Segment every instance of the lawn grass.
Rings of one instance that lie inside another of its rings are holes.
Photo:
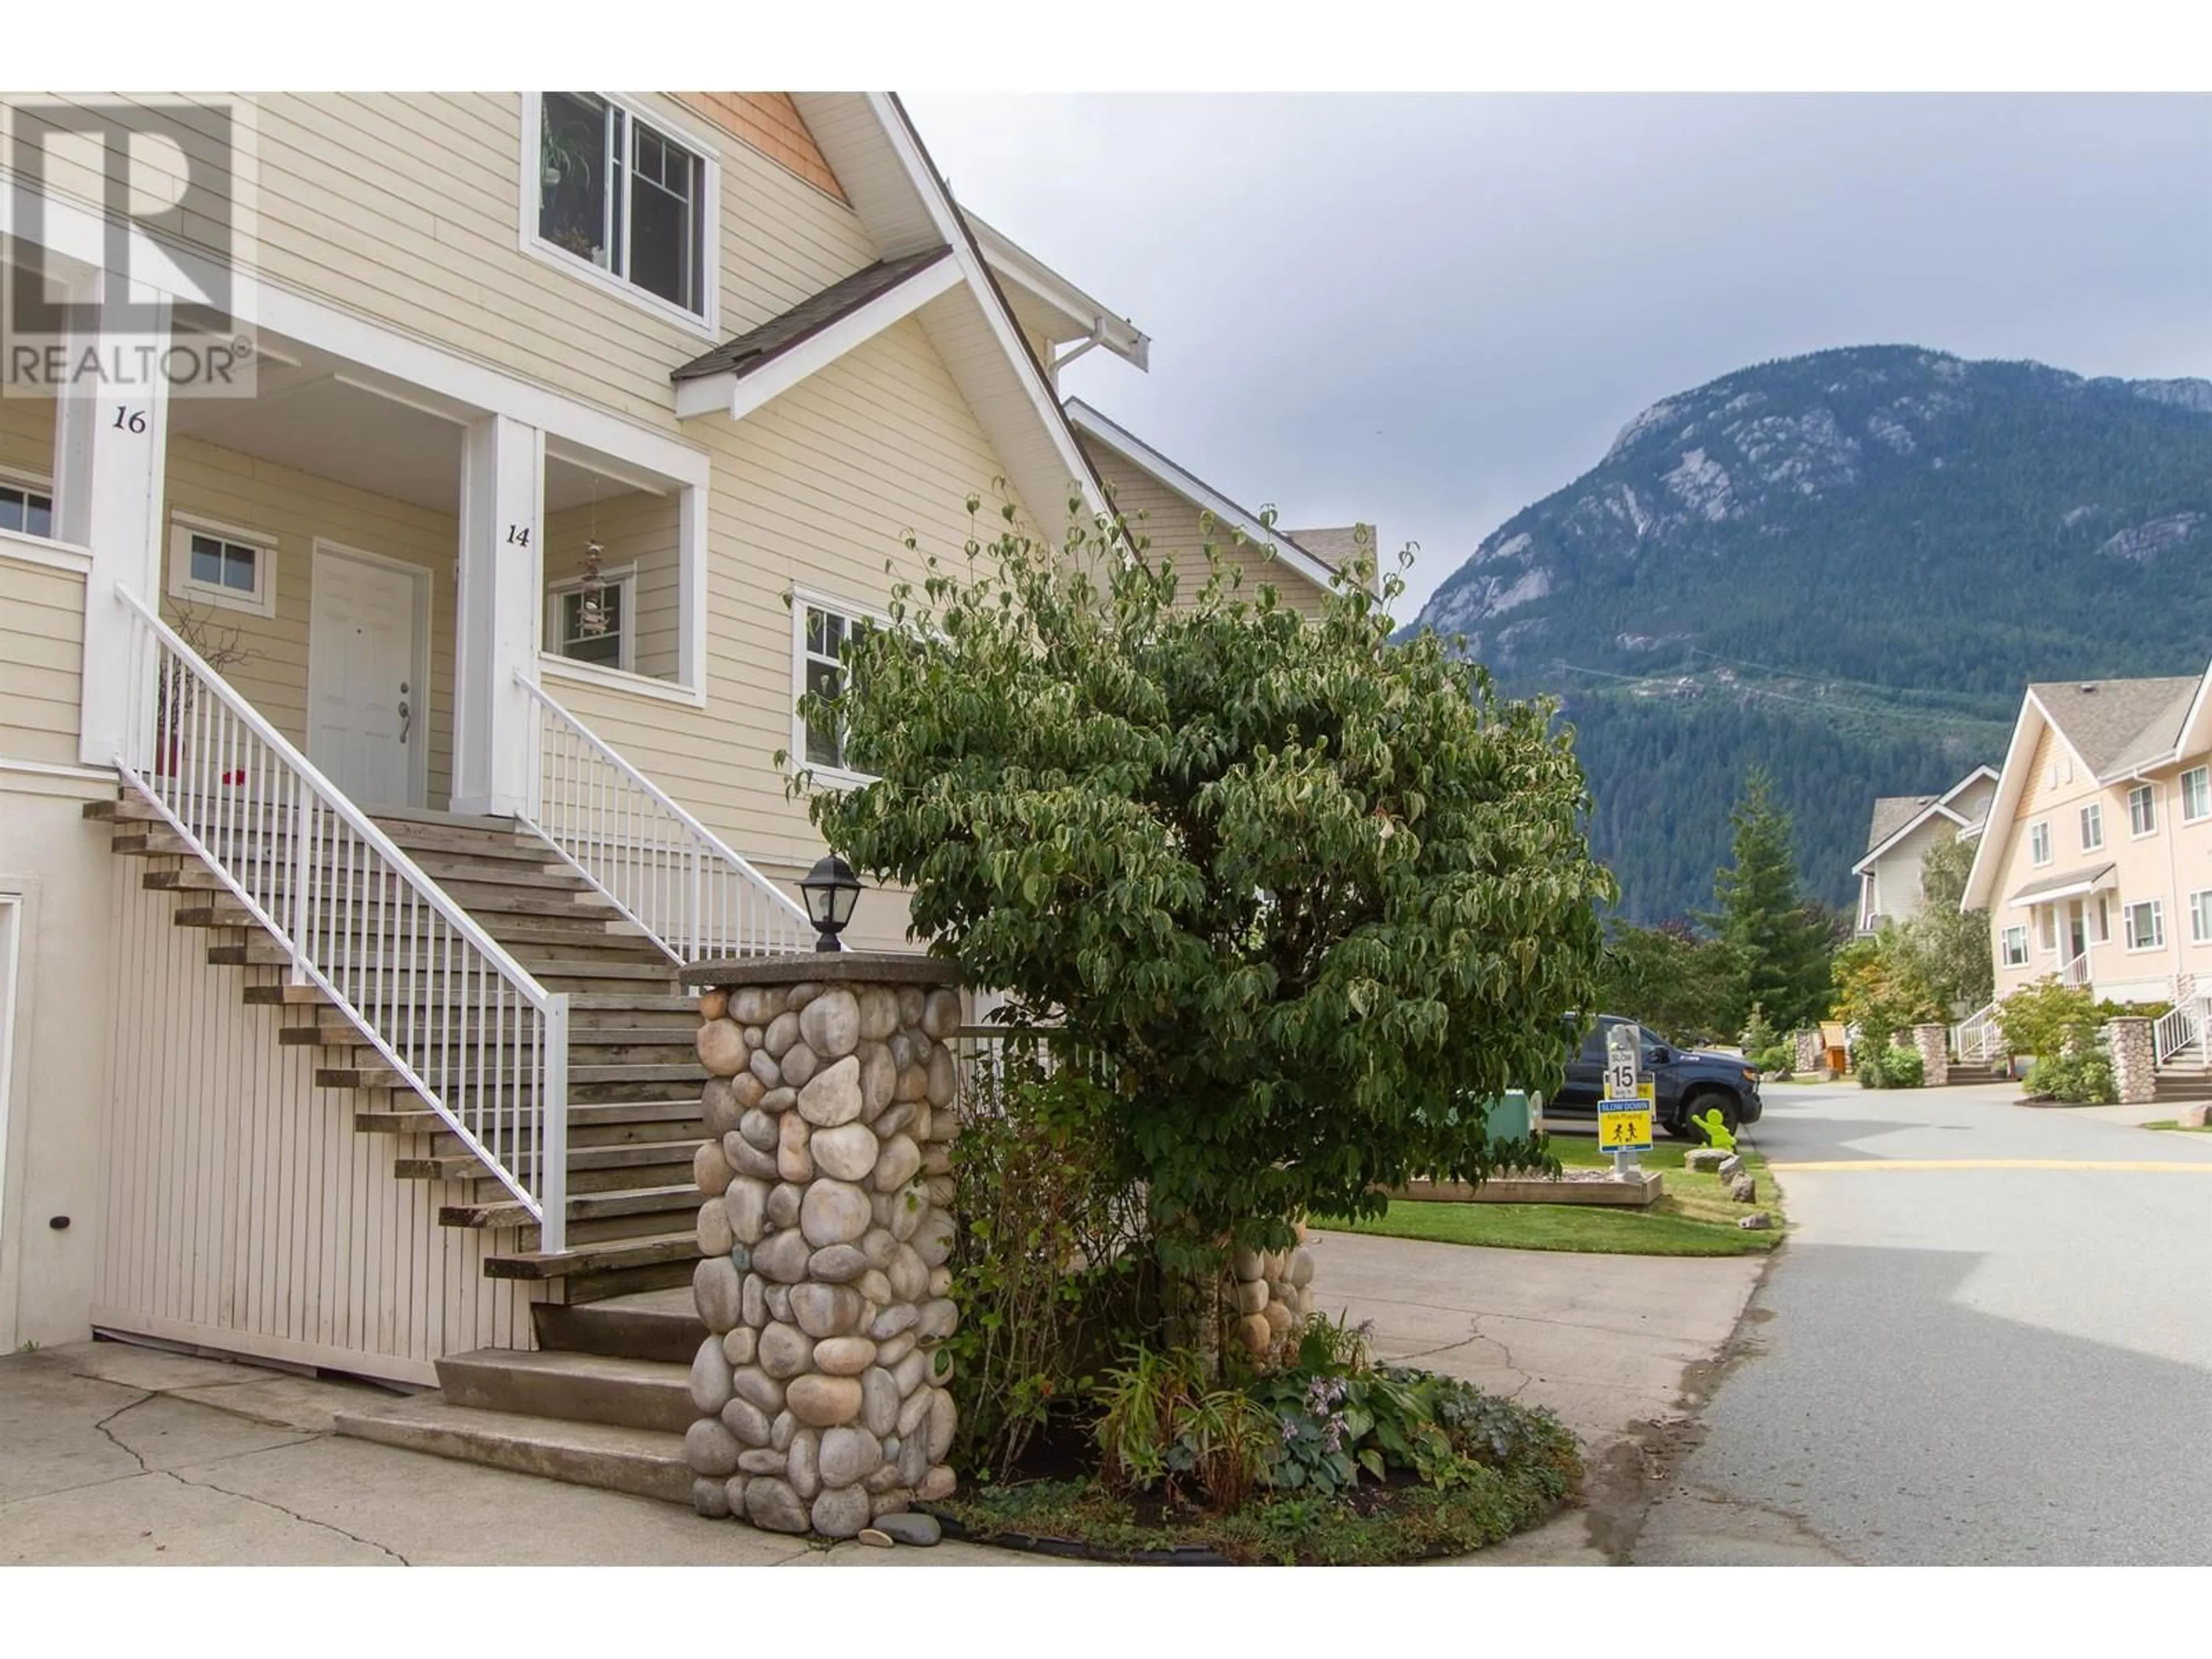
[[[2145,1129],[2166,1132],[2182,1133],[2212,1133],[2212,1124],[2202,1126],[2184,1126],[2176,1120],[2160,1120],[2144,1122],[2140,1127]]]
[[[1759,1255],[1772,1249],[1783,1235],[1778,1190],[1759,1153],[1740,1147],[1746,1168],[1758,1177],[1759,1201],[1752,1206],[1734,1203],[1719,1176],[1684,1169],[1688,1146],[1660,1144],[1639,1156],[1642,1167],[1663,1174],[1665,1195],[1644,1210],[1587,1206],[1395,1201],[1383,1215],[1370,1221],[1318,1220],[1316,1224],[1332,1230],[1451,1243],[1571,1252],[1686,1256]],[[1568,1169],[1606,1166],[1612,1162],[1590,1137],[1554,1136],[1549,1148]],[[1735,1223],[1756,1209],[1766,1210],[1777,1224],[1767,1231],[1745,1231]]]

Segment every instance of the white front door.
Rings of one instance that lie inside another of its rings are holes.
[[[308,757],[354,800],[373,807],[421,805],[416,752],[427,742],[427,698],[422,680],[418,631],[421,621],[422,576],[406,567],[318,543],[313,561],[309,664]]]

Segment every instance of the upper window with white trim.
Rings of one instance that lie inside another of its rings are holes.
[[[2183,821],[2193,823],[2212,815],[2212,766],[2198,766],[2181,775],[2179,781]]]
[[[2100,803],[2092,803],[2081,807],[2079,816],[2081,848],[2086,851],[2100,849],[2104,844]]]
[[[2030,825],[2029,839],[2032,864],[2039,866],[2051,864],[2052,858],[2051,830],[2048,821],[2039,821]]]
[[[600,94],[555,91],[535,94],[535,241],[594,269],[613,281],[702,321],[713,322],[711,253],[717,216],[715,167],[702,149],[634,110]]]
[[[2154,795],[2152,785],[2146,783],[2133,787],[2127,792],[2131,836],[2142,837],[2155,833],[2157,825]]]
[[[2026,926],[2016,925],[2004,928],[2002,934],[2003,962],[2007,967],[2017,967],[2026,964],[2029,959],[2028,934]]]
[[[180,517],[172,523],[168,594],[179,601],[203,603],[267,617],[275,615],[276,544],[274,538]]]
[[[2191,893],[2189,896],[2191,943],[2196,944],[2212,943],[2212,888]]]
[[[43,538],[52,537],[52,501],[50,490],[10,476],[0,475],[0,529]]]
[[[2123,909],[2124,948],[2132,951],[2155,949],[2164,945],[2162,905],[2159,900],[2148,900],[2126,905]]]
[[[794,698],[807,692],[832,703],[842,697],[849,683],[849,671],[843,659],[846,646],[875,625],[874,620],[859,612],[841,610],[819,600],[795,599],[793,606],[796,647]],[[841,722],[833,718],[794,716],[800,750],[806,766],[853,773],[847,752],[847,736]]]

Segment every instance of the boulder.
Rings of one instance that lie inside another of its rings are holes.
[[[1685,1169],[1692,1172],[1715,1172],[1729,1155],[1716,1148],[1698,1146],[1689,1151],[1685,1157]]]
[[[767,1530],[800,1534],[809,1530],[809,1511],[787,1481],[773,1478],[759,1478],[749,1481],[746,1494],[746,1516],[751,1524]]]
[[[738,1470],[739,1455],[744,1448],[717,1418],[701,1418],[691,1424],[684,1437],[685,1462],[696,1476],[726,1479]]]
[[[747,1068],[750,1058],[740,1026],[726,1018],[702,1022],[695,1037],[695,1046],[701,1065],[713,1076],[726,1078]]]
[[[742,1299],[742,1276],[726,1255],[702,1259],[695,1267],[693,1285],[696,1308],[709,1331],[720,1334],[741,1323]]]
[[[855,1243],[870,1229],[872,1212],[866,1193],[852,1183],[822,1178],[808,1187],[802,1201],[799,1224],[805,1239],[817,1249],[840,1243]]]
[[[859,1001],[848,989],[830,989],[808,1001],[799,1014],[800,1035],[817,1055],[829,1060],[839,1060],[853,1054],[861,1037],[861,1017]]]
[[[819,1340],[852,1333],[861,1316],[862,1302],[858,1293],[848,1286],[811,1282],[796,1285],[790,1295],[794,1322],[809,1336]]]
[[[790,1409],[801,1423],[822,1429],[850,1422],[860,1415],[864,1398],[864,1384],[855,1378],[809,1374],[789,1383],[786,1396]]]

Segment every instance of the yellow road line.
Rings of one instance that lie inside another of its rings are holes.
[[[1932,1171],[1972,1170],[2085,1171],[2144,1173],[2194,1173],[2212,1175],[2212,1160],[2199,1162],[2045,1159],[1866,1159],[1770,1163],[1768,1168],[1774,1172]]]

